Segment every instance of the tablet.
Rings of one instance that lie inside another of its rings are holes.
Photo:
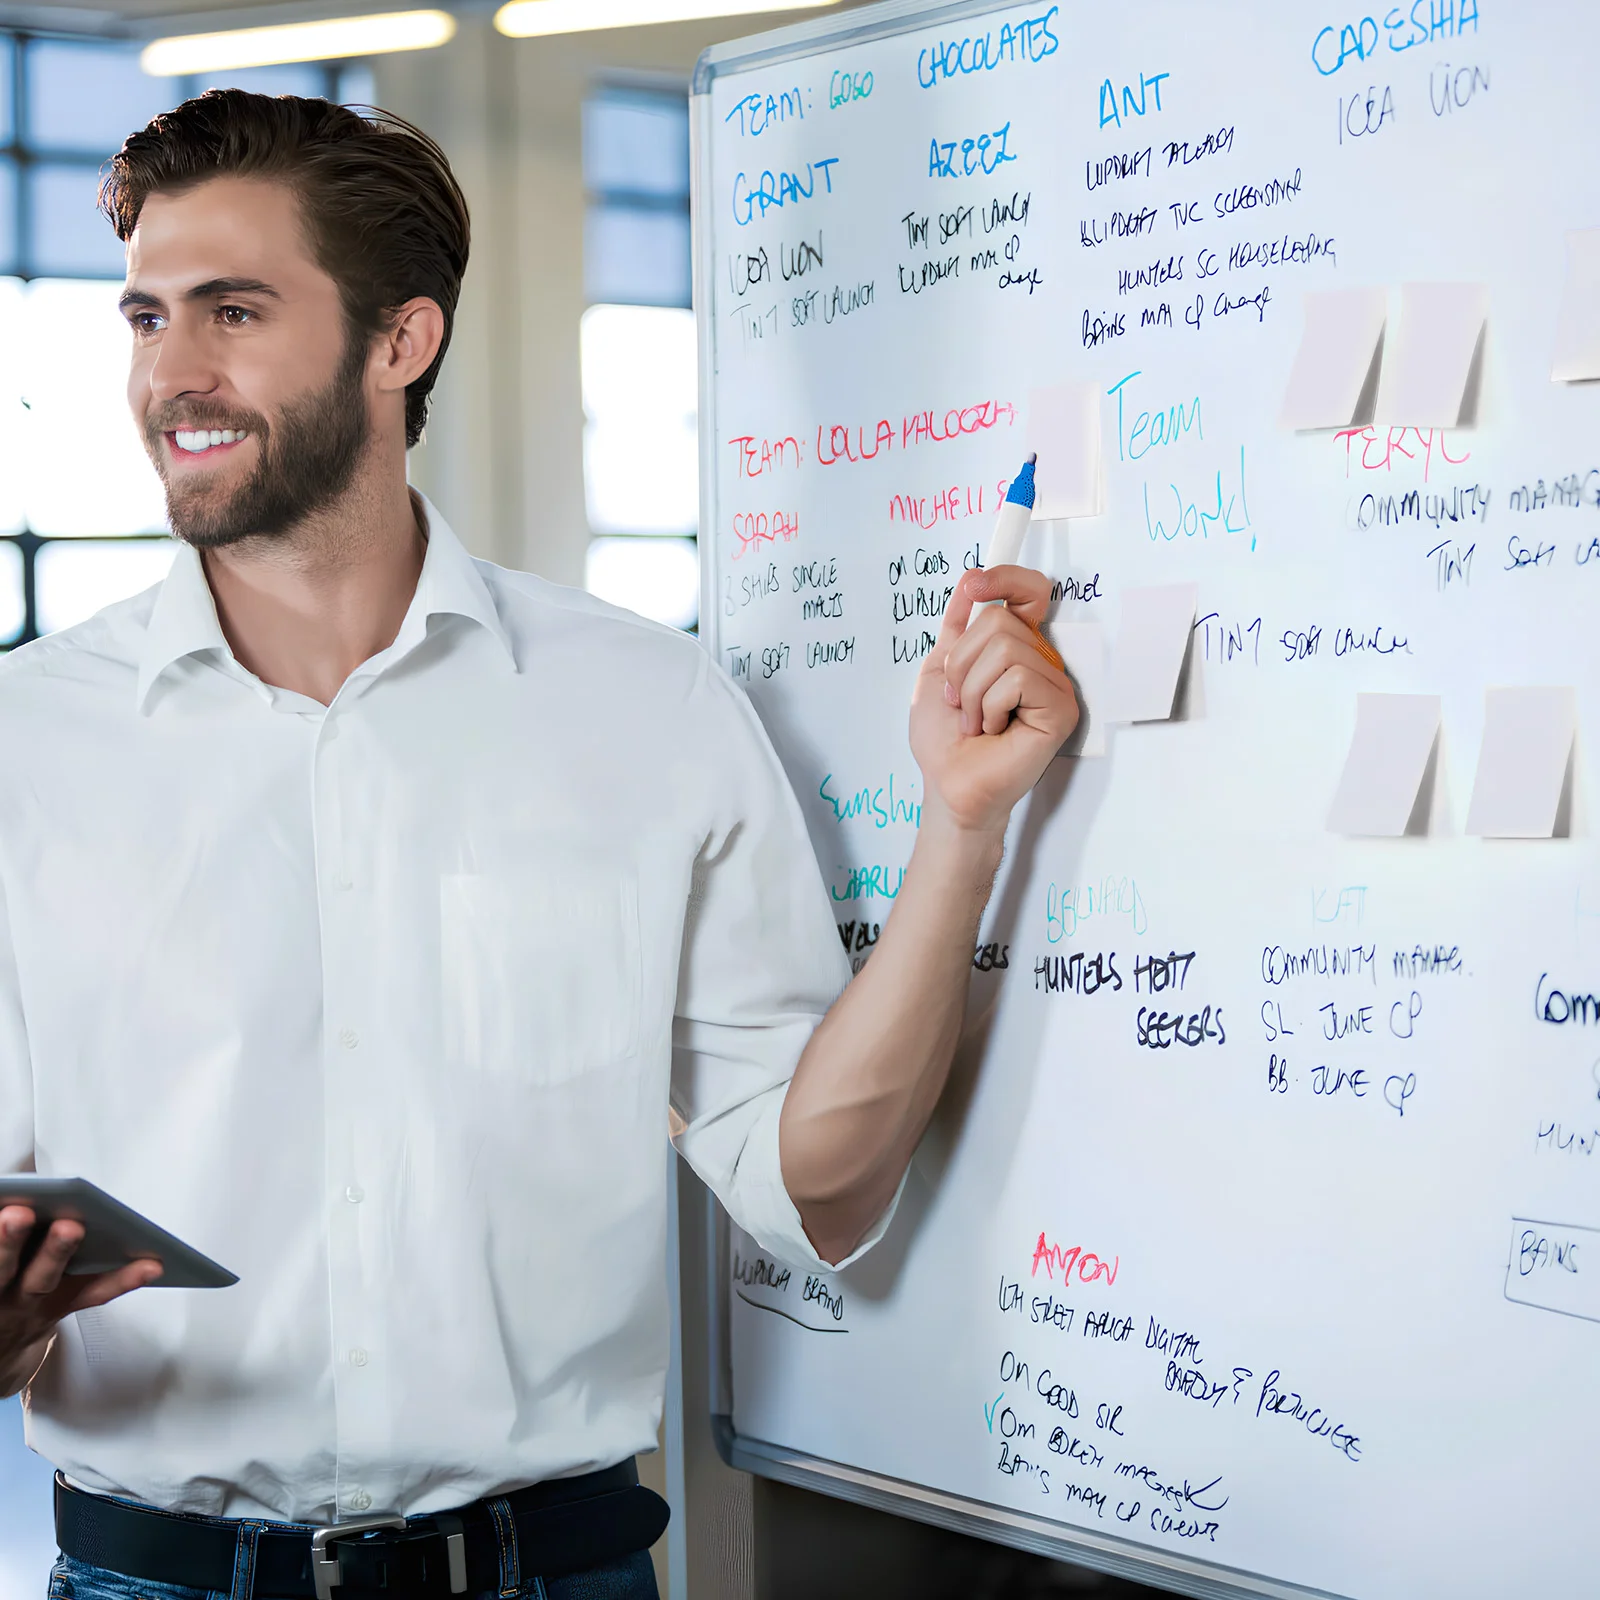
[[[34,1211],[37,1225],[25,1248],[24,1259],[37,1248],[54,1220],[72,1220],[83,1224],[86,1233],[67,1269],[69,1275],[91,1275],[116,1270],[137,1259],[156,1258],[163,1264],[163,1275],[148,1287],[218,1288],[236,1284],[238,1277],[85,1179],[49,1177],[32,1174],[0,1175],[0,1204],[22,1203]]]

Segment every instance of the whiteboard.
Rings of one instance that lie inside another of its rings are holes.
[[[976,558],[1023,447],[1030,390],[1079,381],[1097,386],[1104,488],[1101,514],[1033,526],[1024,555],[1059,583],[1055,626],[1098,622],[1113,653],[1129,591],[1192,582],[1199,600],[1175,718],[1109,728],[1104,755],[1058,759],[1015,821],[972,975],[971,1019],[955,1077],[884,1243],[844,1274],[791,1273],[736,1233],[722,1261],[729,1450],[736,1463],[1201,1594],[1590,1595],[1595,1447],[1600,1421],[1600,1010],[1600,886],[1592,824],[1600,553],[1600,389],[1550,380],[1572,230],[1600,225],[1600,115],[1591,89],[1600,11],[1577,1],[1425,0],[1371,11],[1291,0],[1131,0],[1010,7],[885,5],[710,51],[696,76],[696,275],[702,360],[703,636],[748,692],[791,775],[852,960],[867,960],[913,846],[920,783],[904,732],[911,683],[949,586]],[[1286,431],[1278,420],[1312,291],[1384,289],[1388,369],[1404,284],[1483,284],[1490,309],[1460,425]],[[1580,725],[1556,838],[1487,840],[1466,833],[1489,689],[1523,685],[1575,689]],[[1406,836],[1348,839],[1327,829],[1363,693],[1438,695],[1441,732]]]

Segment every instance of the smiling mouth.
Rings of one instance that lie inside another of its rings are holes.
[[[180,459],[191,460],[218,456],[250,437],[248,431],[231,429],[180,429],[166,432],[172,454]]]

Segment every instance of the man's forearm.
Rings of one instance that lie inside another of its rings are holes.
[[[963,831],[939,811],[925,808],[923,826],[893,911],[867,965],[819,1025],[801,1058],[786,1100],[780,1130],[780,1156],[785,1185],[819,1254],[829,1261],[841,1260],[856,1245],[890,1201],[942,1091],[963,1024],[970,971],[979,924],[1001,859],[1003,833]]]

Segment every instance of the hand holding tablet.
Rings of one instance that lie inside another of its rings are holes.
[[[0,1178],[0,1392],[10,1395],[25,1386],[44,1359],[57,1324],[71,1313],[105,1304],[137,1288],[159,1283],[172,1287],[223,1287],[238,1278],[85,1180],[14,1174]]]

